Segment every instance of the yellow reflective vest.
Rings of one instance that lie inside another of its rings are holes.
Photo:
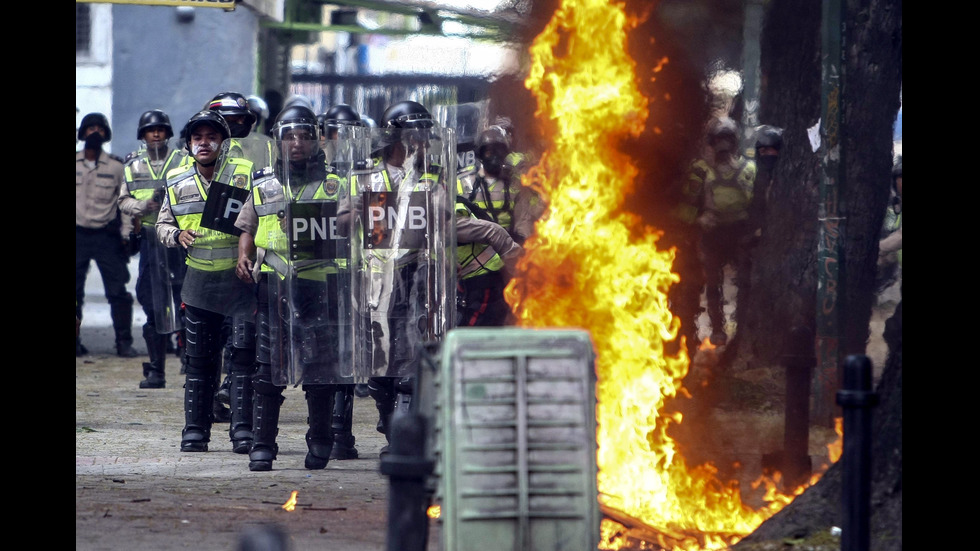
[[[200,234],[188,250],[186,264],[191,267],[205,271],[222,271],[234,268],[237,263],[238,236],[202,227],[201,220],[211,183],[205,183],[196,170],[196,164],[191,157],[191,162],[170,171],[167,176],[167,191],[172,212],[182,230],[192,230]],[[243,158],[228,157],[217,172],[213,182],[219,182],[248,190],[252,189],[252,175],[253,163]]]

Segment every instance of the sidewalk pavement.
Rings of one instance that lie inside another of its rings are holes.
[[[305,470],[307,411],[302,388],[287,387],[279,425],[279,454],[271,472],[249,472],[248,456],[232,453],[227,424],[215,424],[207,453],[183,453],[178,450],[183,422],[183,376],[179,375],[179,361],[173,354],[167,356],[166,371],[167,383],[165,389],[139,389],[143,364],[149,357],[123,358],[116,356],[109,316],[100,317],[98,296],[89,296],[80,335],[91,353],[76,360],[76,551],[168,551],[182,549],[239,551],[242,536],[257,527],[274,525],[284,529],[289,539],[289,551],[323,550],[358,551],[386,549],[388,480],[379,470],[379,451],[386,441],[376,429],[377,411],[371,398],[355,398],[354,429],[359,459],[341,461],[331,460],[325,470]],[[89,284],[101,294],[101,281],[96,270],[89,275]],[[433,528],[426,551],[437,551],[438,534]],[[287,512],[282,506],[297,492],[295,509]],[[142,319],[134,314],[134,336],[141,334]],[[135,349],[145,354],[145,345],[139,341]]]

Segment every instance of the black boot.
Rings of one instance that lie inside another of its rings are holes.
[[[238,373],[229,376],[228,380],[231,381],[229,394],[230,398],[231,422],[229,433],[234,453],[243,454],[248,453],[253,442],[252,422],[253,410],[253,395],[250,376]]]
[[[376,427],[377,431],[385,435],[387,441],[390,445],[390,419],[395,407],[395,397],[394,380],[390,378],[373,377],[369,379],[368,387],[370,394],[374,399],[379,415],[379,419]],[[380,451],[381,456],[388,453],[389,445],[384,445]]]
[[[333,440],[332,419],[334,407],[334,398],[337,391],[333,385],[326,386],[312,387],[305,388],[308,411],[308,423],[309,427],[306,436],[308,451],[305,461],[305,468],[310,469],[324,469],[329,461],[333,446]]]
[[[167,335],[158,334],[152,326],[144,326],[143,331],[144,340],[147,347],[150,362],[143,364],[143,369],[144,379],[139,383],[139,387],[144,389],[153,388],[165,388],[165,360]]]
[[[359,456],[355,445],[355,438],[352,432],[352,425],[354,394],[354,385],[341,385],[340,389],[335,393],[332,423],[332,428],[334,441],[332,450],[330,454],[330,459],[340,460],[355,459]]]
[[[110,304],[110,314],[115,334],[115,339],[118,356],[129,358],[140,356],[133,347],[132,327],[133,307],[133,300],[130,295],[127,301],[114,302]]]
[[[215,385],[216,391],[214,394],[213,407],[212,405],[215,422],[222,423],[227,423],[231,421],[231,408],[225,403],[230,403],[230,391],[229,389],[229,397],[227,401],[223,401],[218,397],[222,387],[227,383],[230,389],[230,375],[227,375],[222,382],[220,370],[216,375]]]
[[[184,390],[185,426],[182,431],[181,452],[207,452],[210,435],[212,423],[213,382],[209,377],[201,378],[188,376],[185,381]]]
[[[270,471],[278,451],[276,440],[280,410],[284,397],[280,395],[270,395],[256,393],[253,398],[253,417],[252,421],[253,443],[249,453],[249,471]]]

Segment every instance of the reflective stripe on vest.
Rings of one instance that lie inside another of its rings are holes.
[[[176,219],[178,227],[184,230],[192,230],[201,234],[187,252],[187,265],[205,271],[222,271],[234,268],[237,262],[238,236],[202,227],[201,219],[208,195],[194,164],[190,162],[183,170],[175,169],[168,174],[167,190],[171,206],[171,211]],[[213,181],[228,184],[238,175],[245,179],[247,188],[251,188],[252,163],[244,159],[229,158]],[[196,187],[198,198],[180,203],[181,190],[189,186]]]
[[[186,156],[182,151],[172,150],[163,164],[159,173],[154,170],[150,162],[147,151],[143,148],[138,156],[125,166],[124,176],[130,195],[135,199],[141,201],[148,201],[152,199],[156,190],[163,190],[166,186],[166,175],[170,170],[179,166]],[[158,216],[158,210],[141,216],[141,226],[150,227],[154,225]]]

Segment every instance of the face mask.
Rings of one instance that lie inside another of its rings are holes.
[[[771,172],[774,170],[778,157],[774,155],[765,155],[758,158],[758,166],[761,168]]]
[[[229,126],[231,136],[236,138],[240,138],[248,136],[252,128],[242,123],[230,123]]]
[[[102,135],[98,132],[93,132],[93,133],[85,137],[85,149],[92,150],[101,150],[104,139]]]

